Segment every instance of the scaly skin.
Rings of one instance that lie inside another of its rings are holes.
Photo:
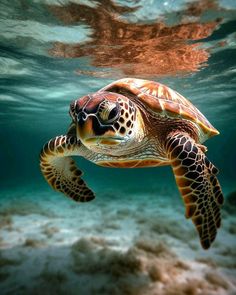
[[[221,222],[220,209],[224,200],[220,185],[216,177],[218,170],[207,158],[201,149],[187,133],[180,133],[176,132],[168,135],[166,143],[166,148],[167,156],[170,160],[171,165],[174,173],[177,185],[182,196],[186,207],[186,218],[191,218],[198,231],[202,247],[207,250],[216,237],[217,230],[220,226]]]
[[[46,180],[54,189],[63,193],[75,201],[86,202],[94,199],[95,197],[94,193],[89,189],[84,181],[81,177],[82,176],[82,172],[76,165],[75,161],[70,157],[73,155],[77,155],[80,153],[81,143],[77,141],[76,137],[69,135],[61,135],[63,136],[58,136],[52,139],[44,145],[40,154],[40,164],[41,170]]]

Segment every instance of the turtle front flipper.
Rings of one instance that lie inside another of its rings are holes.
[[[44,176],[47,181],[54,189],[63,193],[69,197],[76,201],[82,202],[86,202],[91,200],[95,198],[94,193],[88,188],[86,184],[81,177],[82,173],[76,166],[75,162],[70,156],[79,154],[80,146],[80,142],[73,136],[69,134],[58,136],[52,139],[44,145],[40,154],[40,164],[41,170]]]
[[[184,201],[186,208],[186,218],[191,218],[198,231],[202,247],[207,250],[215,239],[217,232],[217,228],[219,228],[221,223],[220,208],[224,200],[220,185],[216,177],[218,170],[207,158],[200,147],[196,144],[194,140],[186,134],[180,133],[175,133],[168,136],[166,146],[167,156],[170,160],[178,187]]]

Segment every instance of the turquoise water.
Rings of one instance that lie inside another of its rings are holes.
[[[122,77],[134,77],[158,81],[169,86],[191,100],[221,134],[206,142],[208,157],[220,171],[219,178],[225,197],[236,190],[235,155],[236,135],[236,88],[236,6],[235,1],[154,1],[150,0],[122,1],[101,0],[93,1],[22,0],[9,2],[0,0],[0,122],[1,147],[0,160],[1,198],[0,221],[0,289],[2,294],[123,294],[236,294],[235,252],[236,240],[235,197],[229,197],[223,211],[223,225],[211,250],[204,251],[200,248],[197,234],[192,224],[184,218],[184,209],[170,167],[135,169],[114,169],[98,167],[81,158],[76,159],[84,173],[84,177],[97,196],[96,200],[88,204],[77,205],[51,189],[44,180],[39,169],[39,153],[43,144],[51,138],[66,132],[70,123],[69,105],[72,100],[93,92]]]

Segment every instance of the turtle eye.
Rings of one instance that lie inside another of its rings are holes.
[[[105,101],[105,102],[101,104],[98,114],[99,114],[99,118],[101,119],[102,123],[107,124],[112,123],[118,118],[120,111],[119,104],[114,103],[110,103]]]
[[[112,108],[108,116],[108,121],[111,122],[117,119],[117,118],[119,114],[119,110],[117,106],[116,106]]]

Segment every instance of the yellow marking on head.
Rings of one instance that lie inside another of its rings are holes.
[[[108,145],[115,145],[119,144],[119,141],[118,141],[111,139],[101,139],[99,143],[101,144]]]
[[[93,143],[97,142],[97,138],[96,137],[92,137],[90,138],[86,138],[85,141],[88,145],[88,143]]]

